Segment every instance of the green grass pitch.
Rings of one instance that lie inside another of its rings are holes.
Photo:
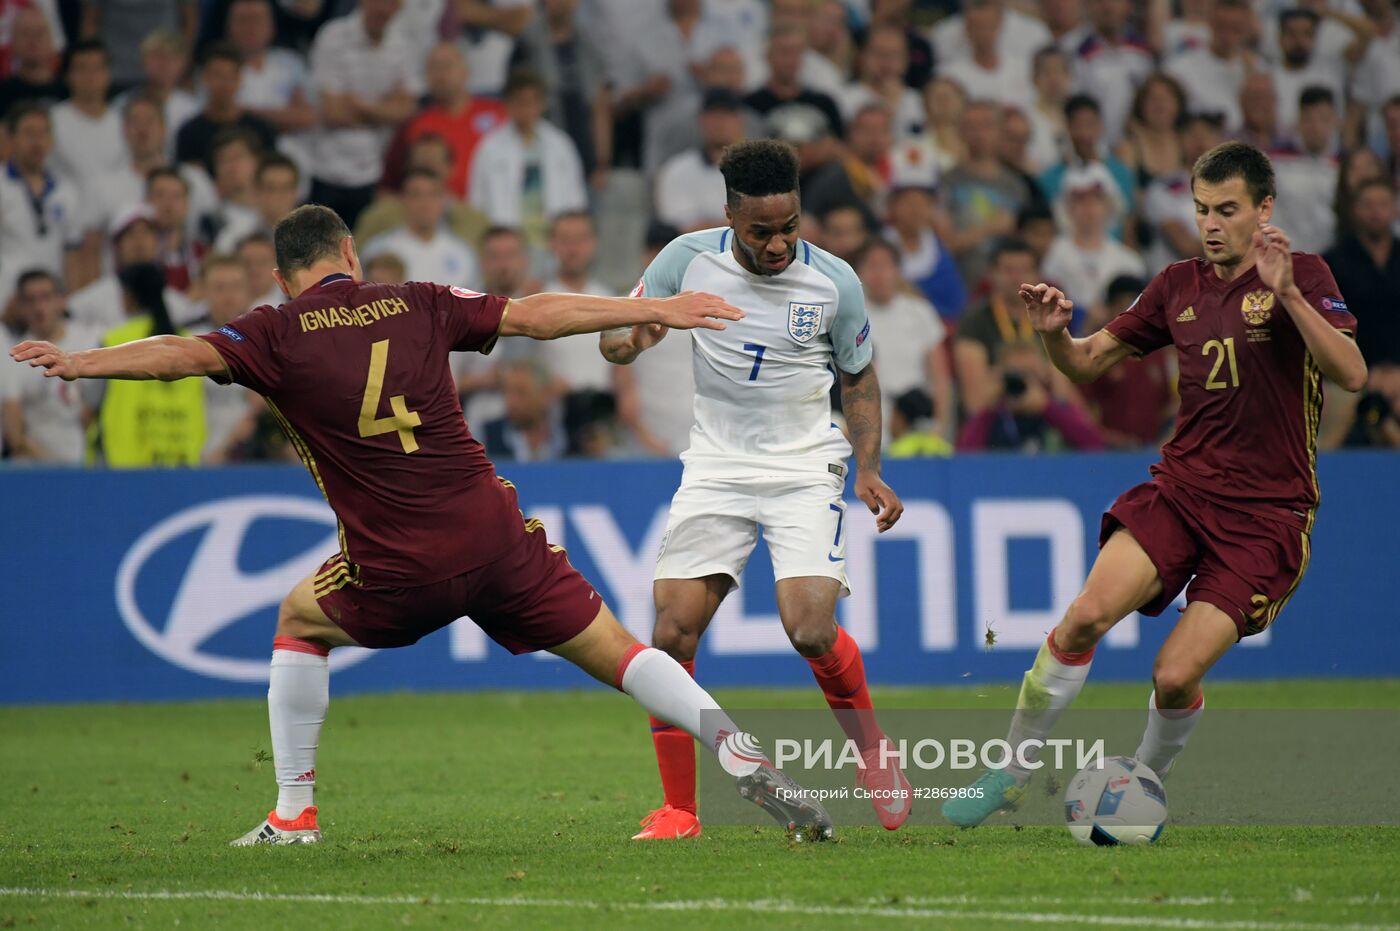
[[[970,831],[920,825],[892,834],[874,828],[847,828],[834,844],[791,846],[776,828],[711,827],[695,842],[638,844],[627,839],[660,794],[644,717],[625,698],[600,688],[590,692],[398,695],[333,699],[318,764],[323,846],[231,849],[226,842],[257,824],[275,798],[263,704],[254,701],[0,709],[0,928],[387,928],[793,928],[1085,926],[1202,929],[1400,927],[1400,828],[1176,828],[1152,848],[1080,848],[1059,828],[1014,828],[1005,822]],[[1400,680],[1211,685],[1211,707],[1400,707]],[[876,689],[882,707],[1011,707],[1015,693],[1000,686],[962,689]],[[721,692],[731,707],[822,707],[815,690]],[[1141,707],[1144,686],[1088,686],[1082,706]]]

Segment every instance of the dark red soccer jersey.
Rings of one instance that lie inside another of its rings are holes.
[[[1319,497],[1315,471],[1316,439],[1322,404],[1321,374],[1289,314],[1253,267],[1233,281],[1222,281],[1204,259],[1177,262],[1156,275],[1135,304],[1107,325],[1106,330],[1143,355],[1173,344],[1177,351],[1181,405],[1175,432],[1152,471],[1231,505],[1309,528]],[[1335,328],[1355,333],[1356,324],[1325,262],[1318,255],[1294,252],[1294,277],[1307,302]]]
[[[467,429],[449,365],[450,351],[491,351],[503,322],[507,299],[434,284],[378,285],[333,275],[281,307],[261,306],[204,337],[226,361],[229,380],[263,394],[339,519],[344,559],[367,581],[408,587],[440,582],[501,557],[507,537],[495,530],[522,519],[505,494],[482,447]]]

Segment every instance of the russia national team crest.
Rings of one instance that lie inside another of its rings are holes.
[[[824,306],[820,304],[807,304],[796,302],[789,302],[789,316],[788,327],[790,335],[798,342],[805,343],[811,340],[820,330]]]
[[[1261,326],[1270,319],[1272,309],[1275,303],[1275,295],[1271,291],[1262,289],[1249,292],[1245,294],[1242,302],[1241,311],[1246,323],[1251,326]]]

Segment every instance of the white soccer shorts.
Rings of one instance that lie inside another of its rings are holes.
[[[686,475],[672,500],[668,524],[658,556],[654,579],[690,579],[725,573],[731,578],[731,590],[738,587],[739,579],[757,541],[760,526],[770,552],[775,580],[809,576],[832,577],[842,584],[842,597],[850,593],[845,571],[845,527],[844,476],[805,474],[735,480]]]

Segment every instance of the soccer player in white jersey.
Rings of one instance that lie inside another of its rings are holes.
[[[727,147],[719,164],[726,183],[728,226],[685,234],[666,246],[646,270],[633,295],[662,296],[695,289],[716,293],[744,309],[747,316],[721,333],[705,333],[693,339],[696,420],[657,564],[654,585],[656,620],[652,641],[693,673],[698,642],[724,598],[734,589],[762,529],[773,560],[779,616],[791,643],[810,665],[823,693],[862,755],[858,779],[867,790],[880,822],[893,831],[910,813],[910,788],[874,718],[859,647],[835,622],[835,601],[849,591],[844,568],[845,464],[855,448],[855,494],[875,515],[879,532],[891,528],[903,511],[898,497],[880,478],[881,411],[862,287],[848,263],[797,238],[800,215],[797,154],[786,142],[753,140]],[[666,804],[647,816],[634,840],[697,837],[695,754],[682,732],[655,718],[651,722]],[[599,340],[604,357],[625,365],[668,334],[665,327],[642,326],[610,331]],[[838,372],[849,441],[834,422],[830,406],[833,362]]]

